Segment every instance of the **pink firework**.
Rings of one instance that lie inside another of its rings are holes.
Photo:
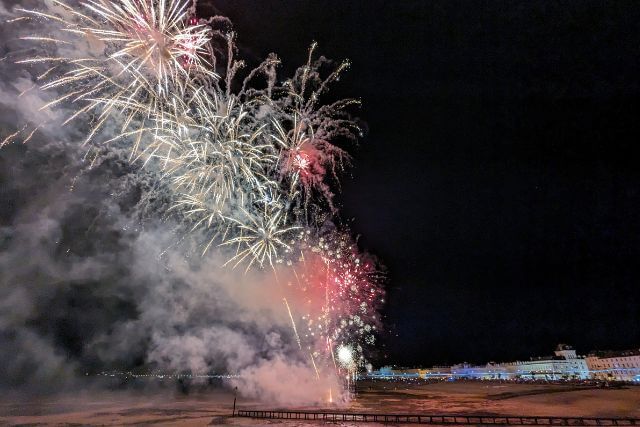
[[[335,210],[332,202],[333,194],[327,179],[327,172],[331,172],[332,176],[336,177],[336,170],[348,156],[344,150],[318,137],[311,127],[304,122],[298,122],[296,117],[293,129],[287,133],[279,123],[275,123],[276,134],[272,136],[281,149],[279,164],[280,179],[289,183],[289,192],[292,198],[300,197],[306,203],[313,197],[314,193],[319,193],[329,205],[331,209]]]
[[[336,352],[338,348],[348,346],[354,352],[355,362],[358,366],[364,366],[366,348],[374,344],[375,336],[381,325],[378,310],[383,302],[384,292],[381,285],[382,277],[373,258],[360,252],[356,244],[347,233],[334,231],[324,237],[317,239],[308,233],[301,233],[299,244],[299,262],[294,265],[293,287],[298,295],[296,307],[302,314],[303,325],[301,339],[313,349],[316,357],[335,365]]]

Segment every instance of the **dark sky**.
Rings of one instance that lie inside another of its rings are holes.
[[[640,177],[636,145],[640,142],[640,3],[617,1],[391,1],[369,0],[293,1],[215,0],[216,9],[233,20],[244,55],[254,61],[273,50],[282,57],[284,72],[302,63],[311,40],[320,42],[319,52],[336,59],[349,58],[354,64],[333,93],[360,97],[365,105],[358,113],[369,124],[369,134],[355,152],[355,164],[342,189],[343,217],[352,219],[365,247],[382,258],[389,269],[387,324],[383,352],[389,362],[408,365],[469,361],[506,360],[550,353],[557,342],[571,343],[582,353],[595,349],[640,347]]]

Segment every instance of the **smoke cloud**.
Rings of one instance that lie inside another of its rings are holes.
[[[65,110],[39,109],[55,95],[35,89],[35,76],[43,70],[20,67],[14,61],[29,48],[16,38],[15,26],[2,24],[0,34],[0,141],[26,125],[40,126],[29,143],[11,142],[0,150],[0,358],[0,389],[52,391],[87,385],[85,374],[109,370],[160,370],[175,372],[239,374],[231,383],[248,396],[283,404],[310,404],[326,401],[329,388],[338,393],[338,379],[325,373],[319,380],[306,354],[299,351],[283,301],[287,291],[271,271],[236,271],[222,265],[228,257],[214,250],[202,258],[197,243],[201,237],[194,233],[183,240],[173,220],[166,216],[167,196],[154,172],[129,163],[126,153],[115,146],[102,152],[90,169],[81,145],[85,131],[81,122],[60,127]],[[0,20],[13,19],[13,3],[0,3]]]

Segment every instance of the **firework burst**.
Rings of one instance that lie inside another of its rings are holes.
[[[51,10],[46,12],[22,9],[16,10],[31,20],[52,22],[58,25],[57,37],[25,36],[26,40],[41,41],[41,53],[17,62],[32,65],[45,64],[48,68],[38,79],[45,90],[59,90],[63,93],[42,107],[48,109],[64,102],[77,107],[64,123],[88,114],[97,115],[85,142],[91,141],[110,118],[116,115],[121,117],[122,136],[132,136],[127,130],[134,125],[139,139],[131,154],[136,154],[142,134],[175,123],[165,117],[167,112],[179,117],[184,110],[184,101],[201,93],[191,84],[195,76],[216,77],[204,57],[210,38],[210,28],[188,19],[188,4],[180,0],[154,1],[126,0],[115,2],[102,0],[83,2],[81,12],[58,0],[52,0]],[[43,54],[57,48],[59,54],[55,56]]]
[[[248,73],[240,85],[233,82],[244,62],[235,60],[234,33],[225,33],[193,15],[195,8],[184,0],[87,0],[79,10],[58,0],[51,0],[46,10],[14,9],[19,16],[12,22],[45,22],[56,28],[45,35],[24,35],[23,40],[36,43],[35,54],[16,62],[32,68],[42,89],[56,94],[43,108],[65,107],[72,111],[62,124],[81,118],[91,122],[85,141],[94,152],[93,160],[115,143],[128,150],[131,161],[157,171],[163,185],[170,190],[172,205],[168,210],[178,217],[188,230],[205,234],[203,254],[213,246],[234,249],[226,265],[273,269],[277,276],[290,277],[298,296],[295,307],[284,299],[300,349],[308,350],[316,375],[325,367],[354,370],[364,366],[365,346],[373,344],[380,321],[377,312],[384,294],[376,264],[367,254],[361,254],[348,232],[332,229],[336,213],[332,188],[349,157],[339,143],[357,138],[361,131],[345,110],[358,101],[348,99],[322,105],[320,99],[348,66],[348,62],[340,63],[325,77],[320,70],[333,65],[322,57],[314,59],[315,43],[310,49],[307,63],[279,87],[275,70],[279,61],[274,54]],[[2,146],[26,132],[29,140],[35,131],[27,126],[4,139]],[[251,86],[260,76],[266,77],[266,85]]]
[[[237,244],[238,250],[235,256],[226,263],[235,263],[236,266],[249,257],[248,270],[255,261],[261,267],[267,264],[273,268],[275,263],[278,259],[281,250],[290,248],[286,241],[287,234],[300,227],[286,225],[286,219],[283,215],[283,211],[265,203],[257,218],[245,210],[243,212],[249,221],[242,222],[232,218],[230,220],[238,223],[239,235],[232,238],[224,243],[230,245]]]
[[[365,348],[374,344],[375,336],[381,325],[378,311],[383,301],[384,293],[382,287],[383,277],[377,268],[375,261],[369,256],[361,253],[347,232],[334,230],[319,237],[309,230],[297,234],[290,244],[294,248],[288,252],[294,271],[291,281],[302,295],[300,323],[306,326],[302,336],[309,343],[317,358],[324,354],[327,362],[339,369],[340,363],[336,361],[338,349],[347,346],[353,356],[353,368],[363,368],[366,361]]]

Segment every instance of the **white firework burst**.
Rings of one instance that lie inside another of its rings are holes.
[[[40,76],[42,89],[63,89],[63,94],[44,106],[46,108],[65,102],[77,106],[74,113],[66,120],[65,124],[81,115],[89,113],[97,115],[86,141],[90,142],[107,121],[115,115],[122,115],[122,133],[135,123],[138,133],[151,132],[168,124],[163,114],[168,111],[177,116],[185,100],[200,93],[191,83],[194,76],[216,78],[204,57],[210,38],[210,30],[207,26],[188,21],[188,2],[181,0],[122,0],[115,2],[104,0],[91,0],[82,3],[82,12],[58,0],[52,0],[52,11],[46,12],[17,9],[31,19],[52,21],[59,26],[58,37],[27,36],[22,39],[41,41],[46,52],[58,46],[58,56],[38,55],[17,62],[25,64],[50,64],[54,66]],[[49,73],[54,68],[60,68],[58,73]],[[51,74],[51,80],[44,81]]]
[[[286,242],[287,237],[290,232],[299,228],[298,226],[287,226],[285,216],[277,204],[264,204],[257,218],[243,210],[247,220],[244,224],[236,219],[230,219],[236,222],[239,234],[223,244],[237,244],[236,255],[225,264],[234,263],[234,267],[240,264],[248,258],[249,260],[246,271],[256,262],[261,268],[267,263],[273,268],[281,250],[292,250]]]

